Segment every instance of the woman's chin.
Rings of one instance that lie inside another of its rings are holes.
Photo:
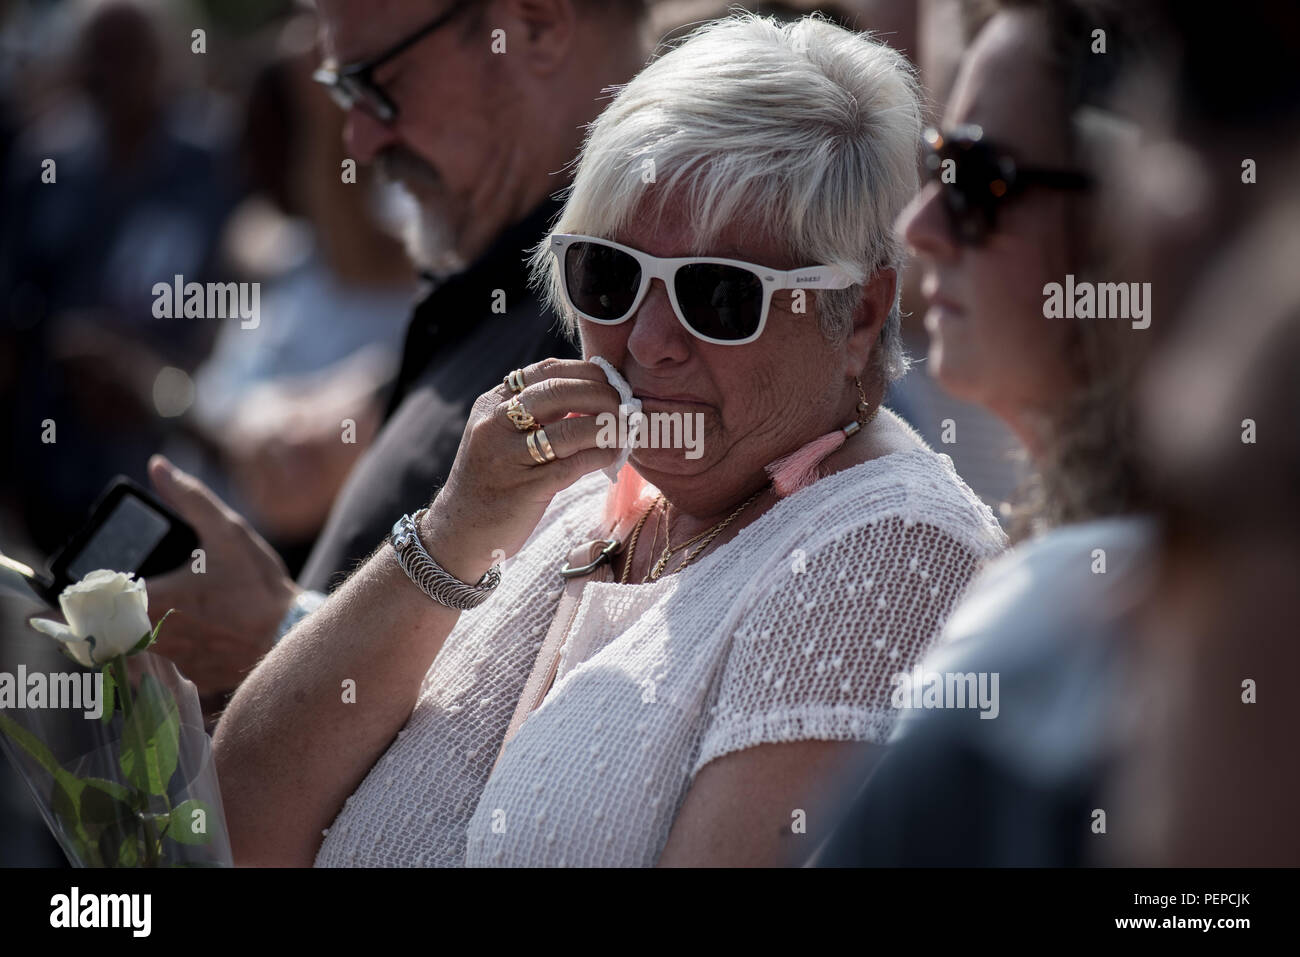
[[[703,457],[696,459],[688,459],[682,449],[663,449],[641,448],[633,451],[629,458],[630,463],[646,480],[656,484],[655,479],[663,477],[690,477],[706,471],[708,467]]]
[[[965,360],[960,345],[937,338],[932,338],[928,355],[927,371],[943,390],[953,397],[963,401],[979,403],[985,391],[980,371],[974,363]]]

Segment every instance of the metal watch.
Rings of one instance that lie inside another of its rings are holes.
[[[393,526],[390,540],[399,563],[409,578],[432,599],[446,606],[462,610],[475,608],[487,599],[500,582],[500,565],[493,565],[474,586],[465,583],[442,568],[423,547],[418,534],[418,525],[427,508],[410,515],[403,515]]]
[[[280,623],[273,643],[278,643],[297,623],[321,606],[326,600],[326,595],[320,592],[307,590],[298,593]]]

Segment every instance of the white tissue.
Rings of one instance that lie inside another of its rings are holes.
[[[614,464],[603,470],[613,485],[617,483],[618,475],[630,456],[632,450],[639,440],[644,422],[641,400],[634,397],[628,383],[612,364],[601,356],[591,356],[589,361],[601,368],[610,384],[620,395],[619,413],[620,421],[627,420],[628,445],[624,446],[618,458]]]

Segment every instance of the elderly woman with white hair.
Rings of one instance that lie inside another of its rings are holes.
[[[534,265],[589,361],[550,360],[515,372],[477,401],[447,484],[320,609],[302,622],[243,684],[217,731],[217,754],[233,844],[240,862],[339,865],[569,865],[784,864],[805,858],[825,833],[834,780],[881,748],[893,724],[896,678],[922,656],[975,570],[1005,544],[995,519],[950,467],[879,403],[889,380],[901,374],[893,221],[914,192],[921,109],[906,61],[887,47],[814,18],[786,25],[745,15],[707,25],[631,81],[590,129],[564,212]],[[690,418],[703,426],[694,450],[644,443],[645,427]],[[630,421],[632,449],[609,447],[616,416]]]

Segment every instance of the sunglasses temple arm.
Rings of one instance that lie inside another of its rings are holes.
[[[843,289],[863,281],[843,269],[831,266],[816,266],[787,271],[779,275],[782,284],[781,289],[803,288]]]

